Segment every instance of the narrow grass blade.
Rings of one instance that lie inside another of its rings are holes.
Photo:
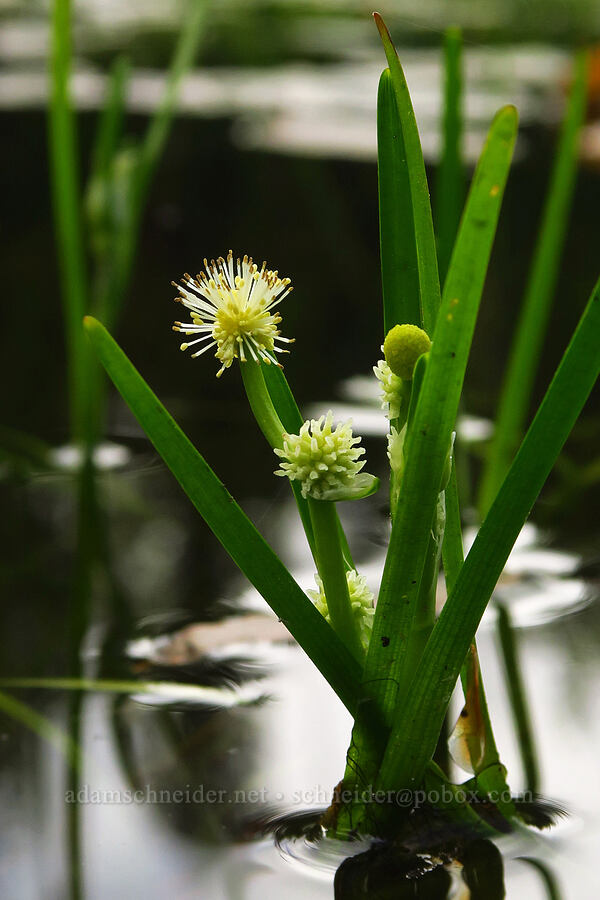
[[[417,322],[431,335],[433,331],[440,303],[440,292],[435,241],[428,185],[420,140],[415,116],[404,73],[385,23],[378,13],[373,13],[382,40],[387,59],[401,125],[412,204],[412,216],[416,249],[419,283],[421,322]],[[410,229],[410,218],[407,225]]]
[[[112,66],[108,76],[108,87],[105,102],[100,114],[94,143],[90,181],[107,178],[113,160],[121,139],[125,110],[125,96],[130,74],[130,65],[126,57],[119,57]]]
[[[529,408],[535,375],[541,353],[567,230],[577,170],[579,139],[585,116],[588,62],[588,55],[581,51],[576,58],[575,77],[563,126],[542,219],[542,223],[500,397],[494,433],[480,489],[479,507],[482,517],[487,512],[501,484],[522,436]]]
[[[68,737],[63,731],[47,718],[38,712],[29,705],[18,700],[10,695],[0,691],[0,712],[19,722],[41,738],[56,748],[65,758],[68,764],[74,768],[79,767],[81,760],[80,747]]]
[[[389,69],[385,69],[380,78],[377,105],[378,175],[380,246],[383,300],[384,335],[396,324],[410,323],[421,326],[421,317],[418,264],[415,240],[410,184],[402,129],[394,90]]]
[[[600,281],[594,290],[581,320],[525,439],[461,569],[453,590],[438,620],[394,725],[380,773],[381,786],[397,787],[419,781],[433,752],[449,700],[471,641],[515,541],[600,372]]]
[[[76,125],[70,97],[71,53],[71,0],[54,0],[52,10],[49,64],[50,68],[49,139],[50,173],[56,236],[62,287],[68,363],[69,399],[72,437],[78,441],[87,439],[87,401],[88,385],[87,368],[88,350],[81,327],[81,320],[86,311],[86,274],[85,255],[79,198],[79,167]]]
[[[176,111],[177,100],[182,80],[192,66],[208,20],[209,0],[190,0],[186,8],[186,13],[169,71],[165,91],[160,103],[150,122],[144,138],[138,150],[128,203],[127,217],[114,248],[113,270],[95,310],[111,327],[116,319],[129,282],[137,248],[140,225],[149,189],[161,155],[167,141]]]
[[[98,321],[87,317],[86,330],[102,364],[159,453],[187,495],[231,557],[269,604],[316,665],[350,711],[354,710],[358,692],[360,670],[357,663],[223,485],[175,422],[113,339]]]
[[[535,794],[539,789],[539,767],[536,750],[534,734],[518,657],[518,649],[516,636],[507,607],[500,603],[496,605],[498,616],[498,630],[506,679],[506,683],[517,733],[519,748],[523,765],[527,790]]]
[[[181,26],[180,33],[168,74],[165,92],[148,128],[142,144],[138,178],[139,203],[143,203],[157,165],[169,135],[176,108],[181,81],[193,65],[200,43],[205,33],[209,10],[210,0],[189,0]]]
[[[437,232],[439,275],[442,286],[446,276],[454,243],[458,229],[464,198],[464,176],[461,147],[463,126],[462,117],[462,41],[460,29],[450,28],[445,32],[444,43],[444,70],[445,74],[444,95],[444,110],[442,126],[443,141],[441,159],[437,175],[436,188]]]

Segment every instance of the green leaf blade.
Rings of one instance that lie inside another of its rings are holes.
[[[86,330],[94,348],[110,377],[157,450],[189,498],[233,560],[264,598],[329,682],[347,708],[353,713],[358,693],[360,669],[357,663],[214,473],[175,422],[111,336],[97,320],[87,316],[85,322]]]
[[[383,301],[384,335],[396,324],[408,323],[421,326],[422,320],[420,306],[419,277],[410,186],[402,128],[389,69],[385,69],[380,78],[377,103],[378,175],[380,243]]]
[[[577,329],[523,443],[462,567],[455,585],[433,631],[411,685],[404,708],[399,712],[380,772],[381,785],[405,786],[420,779],[432,754],[451,695],[470,643],[516,539],[553,465],[600,373],[600,280],[594,290]]]
[[[579,139],[586,112],[588,53],[580,52],[576,60],[575,77],[564,122],[542,217],[542,223],[505,376],[503,382],[494,433],[481,485],[479,503],[481,514],[485,515],[508,469],[524,430],[536,371],[541,353],[566,235],[577,170]]]
[[[435,240],[428,184],[422,150],[415,115],[403,70],[385,23],[378,13],[373,13],[383,43],[389,68],[391,81],[396,100],[399,119],[401,124],[410,191],[419,280],[420,306],[421,321],[417,323],[432,335],[440,303],[440,291]]]
[[[421,581],[443,474],[446,467],[471,341],[516,136],[517,111],[509,107],[500,111],[493,122],[475,174],[456,243],[415,412],[405,443],[405,463],[362,681],[363,687],[358,716],[353,733],[353,752],[360,765],[362,782],[374,783],[384,754],[387,735],[406,699],[412,673],[407,671],[406,660],[411,658],[411,633],[416,614]],[[372,708],[383,717],[384,730],[375,735],[369,719]],[[353,772],[350,764],[345,776],[352,780]]]
[[[448,28],[445,34],[444,43],[444,62],[445,78],[444,91],[443,142],[442,153],[436,181],[436,201],[439,275],[441,283],[445,280],[458,227],[464,199],[464,177],[462,155],[462,143],[463,125],[462,102],[463,89],[462,80],[462,40],[460,28]]]
[[[493,123],[473,181],[446,283],[443,301],[413,421],[406,440],[404,469],[381,587],[364,678],[381,697],[390,722],[394,711],[417,598],[432,523],[455,422],[475,323],[516,135],[517,118],[515,109],[509,107],[499,113]]]

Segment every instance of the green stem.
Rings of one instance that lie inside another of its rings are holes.
[[[308,502],[315,540],[317,568],[322,581],[332,626],[340,638],[358,661],[362,663],[365,654],[360,639],[357,624],[351,607],[346,574],[346,568],[339,538],[338,521],[334,503],[327,501],[309,499]]]
[[[261,430],[267,441],[273,449],[281,449],[283,445],[283,436],[286,431],[275,409],[266,385],[261,364],[249,360],[244,363],[240,363],[240,368],[245,389],[252,411]]]
[[[265,380],[263,365],[250,361],[240,364],[244,386],[252,411],[261,430],[267,441],[274,450],[283,447],[283,435],[287,432],[276,410]],[[295,498],[302,523],[315,563],[317,559],[312,521],[307,501],[302,495],[300,485],[296,482],[291,482],[291,488]],[[337,525],[341,531],[341,524]]]

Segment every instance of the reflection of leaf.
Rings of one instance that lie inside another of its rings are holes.
[[[81,761],[79,745],[47,718],[28,705],[3,692],[0,692],[0,711],[24,725],[31,731],[58,749],[73,768],[78,768]]]
[[[161,704],[179,703],[216,708],[230,708],[255,703],[265,698],[264,687],[257,683],[247,683],[241,686],[219,688],[164,681],[151,682],[146,681],[74,678],[0,678],[0,687],[42,689],[132,694],[142,702]],[[43,724],[37,723],[38,727],[30,726],[39,733]],[[33,724],[38,714],[26,707],[31,711]],[[0,694],[0,709],[6,696]],[[44,719],[45,726],[54,729],[51,724]],[[51,730],[42,736],[50,738]],[[16,705],[25,706],[9,698]],[[24,712],[21,721],[25,721]]]
[[[220,658],[229,646],[239,650],[240,646],[264,645],[264,642],[279,643],[291,641],[291,637],[285,626],[273,616],[257,614],[232,616],[213,622],[192,623],[179,630],[154,638],[142,637],[131,642],[128,646],[128,654],[130,658],[138,660],[147,660],[155,665],[164,666],[179,666],[192,664],[206,656],[218,654]]]
[[[35,435],[0,425],[0,458],[5,457],[15,462],[44,469],[50,467],[50,447]]]

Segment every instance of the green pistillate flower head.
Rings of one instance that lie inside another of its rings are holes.
[[[426,332],[417,326],[409,324],[395,325],[388,333],[385,339],[383,347],[386,362],[394,374],[406,381],[412,380],[415,363],[419,357],[430,350],[431,342]]]
[[[338,495],[351,486],[365,463],[358,458],[365,453],[364,449],[355,447],[361,439],[352,435],[351,421],[338,425],[333,429],[333,414],[331,410],[325,416],[304,422],[298,434],[283,434],[283,448],[274,451],[282,461],[275,475],[286,476],[292,481],[300,481],[302,496],[317,499],[342,499]]]
[[[381,407],[388,410],[387,415],[390,420],[398,418],[400,414],[402,403],[402,379],[393,373],[390,367],[385,360],[379,360],[376,366],[373,367],[373,371],[381,386]]]
[[[274,354],[288,352],[277,344],[293,342],[281,336],[277,326],[281,320],[280,315],[272,311],[291,290],[289,278],[280,278],[277,271],[267,270],[265,261],[260,270],[249,256],[235,262],[230,250],[226,260],[222,257],[210,263],[204,259],[206,272],[201,272],[194,278],[186,273],[180,285],[173,282],[180,295],[176,300],[191,310],[191,322],[174,322],[173,330],[189,335],[199,335],[195,340],[181,344],[179,349],[184,350],[196,345],[201,345],[191,356],[196,357],[216,346],[215,356],[222,364],[217,377],[232,365],[234,359],[278,364]]]
[[[390,462],[390,467],[397,479],[401,478],[404,468],[404,444],[407,428],[406,424],[398,431],[393,425],[387,437],[388,446],[387,451],[388,458]]]
[[[366,578],[353,569],[346,572],[346,577],[351,607],[357,623],[361,643],[365,651],[368,647],[371,634],[374,614],[374,596],[367,586]],[[318,590],[308,590],[307,593],[321,614],[331,624],[327,601],[320,576],[316,573],[315,580]]]

